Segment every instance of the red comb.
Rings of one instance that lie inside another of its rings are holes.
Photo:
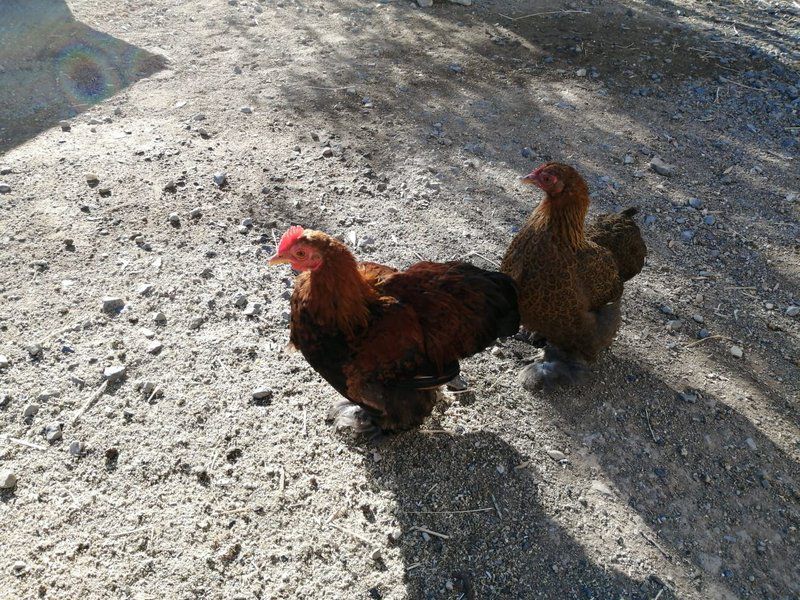
[[[292,226],[284,233],[279,243],[277,251],[280,254],[288,250],[304,233],[304,229],[300,226]]]

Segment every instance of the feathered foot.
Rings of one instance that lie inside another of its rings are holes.
[[[512,338],[538,348],[543,348],[546,344],[546,339],[538,333],[529,331],[521,327],[520,329]]]
[[[588,366],[585,361],[569,355],[554,347],[548,345],[545,349],[544,357],[522,369],[518,378],[523,387],[530,391],[543,390],[547,391],[562,386],[576,385],[583,382],[588,371]]]
[[[333,422],[334,427],[337,431],[349,428],[354,432],[358,434],[367,434],[372,442],[378,440],[383,436],[383,431],[376,421],[377,416],[370,413],[359,406],[347,400],[342,400],[336,402],[329,410],[326,417],[326,421]]]

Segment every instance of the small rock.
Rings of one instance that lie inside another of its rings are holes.
[[[702,315],[698,314],[694,314],[692,317],[693,320],[698,323],[704,323],[704,318]]]
[[[154,340],[148,344],[146,352],[153,355],[160,353],[163,348],[163,343],[157,340]]]
[[[678,398],[683,401],[689,403],[695,403],[697,400],[697,394],[689,390],[678,393]]]
[[[240,109],[240,111],[244,114],[252,114],[253,110],[252,107],[248,106],[242,106]]]
[[[697,336],[700,339],[704,339],[710,336],[711,335],[708,329],[703,328],[698,331]]]
[[[4,369],[9,367],[10,366],[10,362],[8,358],[4,355],[0,355],[0,369]]]
[[[62,439],[64,423],[62,422],[52,422],[46,426],[44,430],[44,434],[48,442],[54,442]]]
[[[106,296],[102,298],[102,311],[109,313],[116,313],[122,310],[125,306],[125,302],[122,298]]]
[[[256,316],[260,314],[262,310],[262,304],[255,302],[249,303],[243,312],[244,316]]]
[[[191,219],[197,219],[201,217],[202,215],[202,209],[199,207],[195,207],[190,211],[189,215]]]
[[[217,187],[221,188],[227,184],[227,174],[224,172],[219,172],[213,175],[213,182]]]
[[[248,228],[252,227],[254,223],[252,218],[248,217],[249,218],[244,218],[241,222],[241,226],[243,226]]]
[[[689,198],[688,202],[687,202],[689,206],[697,210],[699,210],[702,208],[703,204],[702,200],[698,198]]]
[[[757,448],[756,442],[751,438],[749,437],[747,438],[746,438],[745,442],[750,449],[752,450],[756,450]]]
[[[271,400],[274,394],[274,392],[271,388],[267,387],[260,387],[253,390],[252,395],[253,400],[265,402]]]
[[[36,359],[42,356],[43,352],[43,347],[37,343],[26,345],[26,349],[29,355],[32,359]]]
[[[674,174],[675,168],[674,166],[666,162],[658,156],[654,156],[650,161],[649,165],[652,170],[658,174],[666,177],[670,177]]]
[[[39,412],[40,408],[39,404],[32,403],[25,406],[23,410],[23,418],[30,418],[34,416]]]
[[[326,158],[329,158],[333,156],[333,150],[329,147],[325,147],[322,152],[322,156]]]
[[[667,324],[667,330],[670,331],[676,332],[681,330],[683,325],[682,321],[679,319],[670,320]]]
[[[170,180],[163,187],[163,191],[170,193],[176,193],[177,189],[177,185],[174,181]]]
[[[427,8],[432,6],[433,4],[433,0],[417,0],[417,4],[422,8]]]
[[[178,214],[176,213],[170,213],[168,217],[168,221],[173,225],[177,225],[180,224],[180,218]]]
[[[238,291],[232,298],[233,305],[238,308],[244,308],[248,303],[247,297],[242,293]]]
[[[166,323],[166,317],[164,313],[160,311],[153,313],[152,318],[153,321],[158,324],[162,324]]]
[[[492,356],[494,356],[498,358],[502,358],[504,357],[504,353],[502,349],[498,346],[493,346],[490,352]]]
[[[196,316],[191,319],[189,323],[188,328],[191,330],[195,330],[199,329],[202,325],[204,321],[203,317],[199,316]]]
[[[587,73],[587,69],[583,68],[579,68],[575,73],[577,77],[586,77]]]
[[[660,306],[659,310],[664,314],[669,315],[673,315],[675,314],[673,309],[668,305],[664,305],[666,304]]]
[[[18,577],[22,577],[28,573],[29,569],[26,563],[22,561],[16,561],[12,566],[12,574]]]
[[[8,183],[4,182],[0,182],[0,193],[2,194],[6,194],[11,192],[12,190],[11,186]]]
[[[13,489],[17,484],[18,479],[16,474],[9,470],[3,469],[5,470],[0,471],[0,489]]]
[[[103,375],[109,384],[112,384],[123,379],[126,374],[126,367],[123,365],[114,365],[104,369]]]
[[[787,308],[785,314],[790,317],[794,317],[800,314],[800,306],[792,305]],[[0,367],[2,367],[2,358],[4,357],[0,357]]]
[[[682,241],[687,242],[687,243],[692,241],[695,236],[695,232],[692,230],[689,229],[681,231],[681,237]]]
[[[555,461],[559,462],[567,460],[567,456],[563,452],[556,450],[548,449],[546,451],[549,457]]]
[[[91,186],[97,185],[100,181],[98,176],[96,174],[92,173],[86,173],[85,178],[86,182]]]
[[[496,467],[496,471],[500,474],[502,475],[506,473],[506,469],[504,465],[497,465]]]
[[[454,63],[449,65],[449,70],[454,73],[463,73],[464,69],[463,66]]]
[[[630,164],[634,163],[634,159],[632,155],[628,154],[625,154],[623,158],[623,164]]]
[[[715,224],[716,222],[716,217],[713,215],[706,215],[703,220],[703,221],[706,225],[711,226]]]
[[[136,289],[137,294],[141,296],[147,296],[153,291],[155,286],[152,284],[147,283],[143,283],[138,285]]]
[[[468,387],[468,383],[460,374],[455,377],[446,384],[448,390],[453,391],[465,391]]]
[[[69,451],[70,455],[78,457],[82,456],[85,452],[85,445],[82,441],[74,440],[69,444]]]
[[[742,358],[743,356],[743,349],[740,347],[735,345],[731,347],[729,351],[731,355],[737,358]]]

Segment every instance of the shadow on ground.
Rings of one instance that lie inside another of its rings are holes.
[[[396,517],[406,534],[400,541],[407,572],[405,583],[409,597],[420,599],[451,597],[472,599],[489,598],[652,598],[663,588],[657,578],[637,582],[610,568],[604,568],[588,557],[581,544],[545,513],[537,500],[539,484],[529,470],[516,468],[526,462],[515,449],[495,434],[480,432],[460,436],[407,434],[394,437],[381,448],[382,460],[371,468],[376,482],[394,493],[398,505]],[[449,537],[443,538],[414,529],[420,527]],[[673,598],[672,592],[665,588],[659,598]]]
[[[166,59],[75,21],[64,0],[5,0],[0,5],[0,154],[5,152],[65,119],[72,118],[97,103],[107,99],[138,80],[162,69]]]

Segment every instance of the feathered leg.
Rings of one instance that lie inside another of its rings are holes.
[[[588,370],[586,361],[571,355],[550,344],[546,345],[543,358],[523,368],[518,377],[524,388],[530,391],[542,390],[550,390],[560,386],[573,385],[583,381]]]
[[[370,440],[377,440],[382,436],[383,432],[379,424],[382,416],[369,412],[363,408],[345,399],[335,402],[329,410],[326,417],[327,422],[333,422],[334,427],[337,431],[349,428],[358,434],[367,434]]]

